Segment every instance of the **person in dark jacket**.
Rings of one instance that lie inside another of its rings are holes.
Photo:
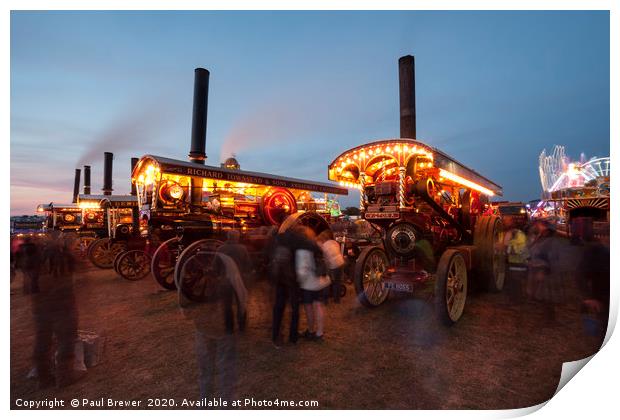
[[[299,249],[307,249],[320,253],[320,249],[316,243],[305,238],[303,234],[294,229],[290,229],[276,235],[271,244],[269,263],[269,276],[275,290],[275,300],[273,309],[272,332],[272,341],[277,348],[281,345],[280,333],[283,316],[287,301],[291,306],[291,322],[289,336],[289,342],[294,344],[298,341],[299,313],[299,306],[301,294],[295,271],[295,252]]]

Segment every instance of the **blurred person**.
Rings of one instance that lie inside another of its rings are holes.
[[[39,284],[38,279],[41,260],[41,253],[40,244],[35,241],[33,237],[27,236],[16,244],[15,263],[15,269],[22,271],[23,281],[23,294],[39,293]]]
[[[558,267],[558,245],[554,227],[549,221],[543,220],[537,220],[532,230],[533,237],[529,245],[528,278],[526,286],[526,294],[529,299],[544,303],[545,319],[548,323],[552,323],[556,321],[556,306],[564,301],[564,285],[561,284],[562,279],[557,275]]]
[[[295,268],[302,295],[302,300],[307,320],[307,329],[303,334],[304,338],[310,339],[316,341],[322,341],[324,337],[324,302],[326,298],[326,293],[331,282],[327,274],[327,267],[324,260],[322,249],[316,245],[314,232],[308,228],[304,227],[298,227],[297,230],[309,243],[314,243],[315,246],[303,247],[296,250],[295,255]]]
[[[299,313],[299,306],[301,298],[301,290],[299,286],[299,279],[296,270],[297,250],[312,250],[313,255],[322,252],[314,240],[309,238],[304,227],[296,227],[277,234],[273,239],[270,249],[270,255],[269,276],[274,287],[275,295],[273,311],[272,332],[272,340],[275,347],[279,348],[282,343],[280,336],[281,325],[286,303],[289,302],[291,309],[291,320],[288,343],[294,344],[298,341]]]
[[[602,341],[604,339],[608,326],[610,294],[610,257],[609,248],[591,235],[587,235],[584,239],[584,251],[580,262],[577,268],[578,279],[578,286],[584,296],[581,306],[583,320],[588,334],[596,337]]]
[[[345,261],[341,251],[340,244],[335,240],[331,230],[327,229],[320,233],[317,240],[321,248],[325,262],[328,274],[331,280],[331,296],[335,303],[340,303],[340,293],[342,285],[342,280],[344,271]]]
[[[523,301],[524,289],[527,282],[529,253],[527,245],[527,236],[522,230],[516,227],[514,222],[510,218],[505,221],[505,227],[504,244],[506,251],[507,272],[506,273],[506,287],[511,304],[519,304]]]
[[[229,402],[235,398],[235,390],[237,378],[237,336],[235,332],[235,316],[232,301],[237,300],[237,317],[240,332],[244,330],[247,317],[247,306],[248,294],[236,263],[232,257],[218,251],[214,256],[204,257],[199,254],[192,258],[208,258],[205,263],[200,265],[204,268],[196,281],[200,287],[204,287],[204,299],[200,302],[190,300],[184,291],[187,286],[179,283],[177,288],[179,305],[185,317],[193,321],[195,329],[195,348],[199,372],[200,399],[215,399],[219,397]],[[180,282],[187,277],[182,273]]]
[[[33,353],[39,388],[45,388],[54,384],[60,387],[66,386],[79,380],[85,371],[74,370],[75,360],[75,345],[77,340],[78,314],[74,290],[73,277],[76,263],[75,258],[71,251],[73,244],[71,240],[54,231],[40,253],[38,273],[38,277],[40,292],[32,295],[32,310],[35,326],[35,345]],[[54,369],[53,342],[55,337],[57,346]]]
[[[23,241],[22,237],[20,235],[11,236],[10,245],[10,283],[14,280],[16,275],[17,269],[16,263],[18,252]]]
[[[247,287],[253,278],[253,267],[247,247],[240,242],[241,234],[238,230],[232,229],[227,232],[227,239],[224,244],[219,247],[218,252],[220,252],[231,257],[235,262],[244,281]]]
[[[294,267],[295,265],[295,250],[300,244],[302,239],[297,233],[292,230],[288,230],[284,232],[276,234],[270,244],[268,262],[269,260],[268,271],[270,280],[273,286],[275,295],[274,300],[272,324],[272,342],[278,349],[282,344],[280,334],[282,321],[287,301],[290,305],[291,309],[291,316],[289,338],[289,342],[295,344],[298,339],[299,309],[300,292]]]

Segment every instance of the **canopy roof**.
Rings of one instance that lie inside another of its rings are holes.
[[[52,203],[43,204],[39,204],[37,207],[37,211],[51,211],[55,209],[60,210],[72,210],[79,211],[80,209],[77,204],[74,203],[70,204],[63,204],[51,202]]]
[[[334,159],[328,167],[328,176],[330,180],[337,181],[342,184],[357,188],[360,184],[360,173],[372,177],[380,170],[390,167],[396,168],[401,167],[406,168],[412,158],[416,158],[430,167],[435,167],[457,177],[450,178],[455,182],[467,186],[468,182],[477,184],[497,195],[503,195],[502,187],[459,162],[455,159],[440,151],[417,140],[397,138],[398,139],[386,139],[372,142],[347,150]]]
[[[161,173],[173,174],[183,176],[189,176],[226,181],[258,185],[279,187],[316,192],[344,195],[348,194],[348,190],[329,183],[318,182],[263,173],[209,166],[200,164],[151,155],[145,155],[140,160],[136,166],[132,175],[133,180],[136,180],[145,167],[149,165],[153,165],[157,167]]]

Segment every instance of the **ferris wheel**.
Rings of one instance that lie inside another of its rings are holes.
[[[581,171],[586,179],[586,182],[593,179],[600,177],[606,177],[610,176],[610,157],[605,157],[603,158],[594,158],[585,163],[581,167]]]

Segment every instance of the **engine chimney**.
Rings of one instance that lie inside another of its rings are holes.
[[[75,169],[74,187],[73,194],[73,203],[77,203],[78,193],[79,195],[80,182],[80,178],[81,170],[79,169]]]
[[[208,103],[209,71],[203,68],[196,68],[195,73],[192,123],[191,142],[191,146],[189,154],[189,159],[191,162],[204,164],[206,157],[205,151],[206,147],[206,139],[207,119]]]
[[[112,181],[113,159],[113,153],[109,152],[104,152],[104,169],[103,182],[103,186],[102,190],[104,195],[111,195],[113,190],[112,187]]]
[[[399,58],[399,85],[400,107],[400,138],[416,139],[416,117],[415,94],[415,61],[414,56],[409,55]]]
[[[131,186],[131,190],[130,194],[133,196],[136,196],[137,194],[136,187],[134,182],[131,182],[131,178],[139,159],[134,157],[132,158],[131,159],[131,169],[130,178]]]
[[[84,194],[86,195],[90,195],[91,193],[91,167],[85,164],[84,169]]]

